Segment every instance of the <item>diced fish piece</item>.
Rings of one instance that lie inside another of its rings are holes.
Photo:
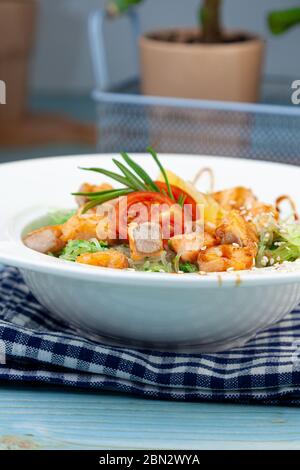
[[[60,226],[48,226],[34,231],[28,234],[24,239],[24,244],[29,248],[38,252],[46,254],[49,253],[57,253],[65,246],[65,242],[61,238],[62,233]]]
[[[197,260],[199,252],[203,247],[209,248],[215,244],[215,239],[211,235],[205,232],[203,234],[196,232],[195,232],[175,236],[169,240],[169,244],[170,248],[178,254],[183,262],[195,263]]]
[[[145,222],[140,224],[135,223],[131,223],[128,228],[128,235],[131,254],[132,259],[136,261],[143,259],[147,257],[157,257],[161,255],[163,251],[163,243],[161,229],[159,224],[151,222]]]
[[[77,263],[90,265],[94,266],[111,268],[118,269],[128,269],[129,265],[127,257],[122,253],[116,250],[110,249],[109,250],[101,251],[94,253],[86,253],[79,256],[76,260]]]

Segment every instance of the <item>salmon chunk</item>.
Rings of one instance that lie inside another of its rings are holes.
[[[207,248],[213,246],[216,242],[214,238],[210,234],[206,232],[202,235],[201,233],[194,232],[175,236],[169,240],[169,247],[174,251],[180,256],[181,261],[193,263],[197,262],[198,255],[200,250],[205,247]]]
[[[219,243],[223,245],[232,244],[236,244],[242,247],[248,246],[254,243],[258,243],[258,236],[255,228],[250,222],[246,222],[237,210],[232,210],[227,213],[223,219],[221,224],[216,228],[216,237]]]
[[[78,215],[78,214],[71,217],[66,223],[61,226],[62,235],[62,239],[65,243],[70,240],[89,240],[93,238],[97,238],[97,228],[98,224],[101,219],[97,214],[90,214]]]
[[[222,272],[230,270],[237,270],[235,271],[250,269],[253,267],[257,251],[258,250],[254,246],[241,248],[242,247],[236,247],[232,245],[221,245],[207,249],[203,252],[200,251],[198,257],[198,262],[199,270],[205,272]]]
[[[151,222],[147,222],[139,224],[134,222],[129,225],[128,229],[128,233],[129,243],[131,255],[132,260],[136,261],[141,260],[148,257],[158,257],[162,254],[163,250],[163,243],[161,229],[159,224]]]
[[[38,252],[46,254],[51,253],[55,254],[64,248],[65,242],[61,238],[62,233],[60,226],[47,226],[34,231],[28,234],[23,240],[25,245],[29,248]]]
[[[102,251],[94,253],[86,253],[81,255],[77,257],[76,262],[81,264],[85,264],[94,266],[111,268],[118,269],[125,269],[129,267],[128,259],[124,254],[116,250],[110,249],[108,250]]]

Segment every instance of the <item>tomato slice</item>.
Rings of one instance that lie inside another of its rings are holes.
[[[187,193],[183,190],[174,185],[170,185],[171,187],[172,193],[176,202],[181,198],[179,197],[184,197],[184,201],[183,205],[185,206],[191,206],[193,220],[195,220],[197,216],[197,204],[195,200]],[[157,185],[161,192],[168,194],[168,188],[166,183],[158,181],[155,181],[156,186]]]
[[[182,208],[178,206],[178,200],[183,197],[184,199],[183,206],[190,207],[191,211],[192,220],[196,220],[197,214],[197,203],[192,197],[175,185],[171,185],[171,189],[175,200],[172,200],[168,195],[168,189],[166,183],[156,181],[155,183],[162,192],[146,192],[140,191],[131,193],[128,195],[119,199],[116,205],[116,222],[117,232],[120,239],[128,240],[128,224],[134,220],[140,223],[148,221],[151,219],[150,215],[153,210],[153,206],[157,206],[158,213],[157,216],[162,228],[163,237],[166,241],[176,233],[183,233],[185,224]],[[181,217],[179,217],[179,223],[175,215],[177,210],[181,211]],[[167,209],[174,208],[171,212]]]
[[[144,192],[143,191],[130,193],[129,195],[119,198],[119,199],[115,207],[116,213],[116,227],[120,238],[127,240],[128,238],[128,234],[127,230],[128,224],[134,220],[137,220],[141,223],[150,220],[149,218],[152,206],[156,205],[164,208],[171,208],[175,203],[169,196],[156,192]]]

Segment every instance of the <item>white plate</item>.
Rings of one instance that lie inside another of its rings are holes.
[[[85,180],[99,183],[99,175],[85,173],[77,169],[78,166],[104,166],[108,169],[114,168],[111,159],[114,155],[93,155],[32,160],[0,165],[1,206],[0,213],[0,261],[21,268],[26,282],[39,301],[52,312],[75,325],[87,334],[96,337],[106,337],[132,344],[168,348],[180,348],[195,347],[206,352],[226,349],[241,344],[260,330],[279,320],[300,302],[300,274],[299,263],[292,272],[263,269],[250,272],[215,274],[203,277],[198,274],[180,275],[123,271],[79,265],[59,260],[31,251],[22,244],[21,237],[24,228],[34,220],[54,208],[72,208],[74,203],[71,193]],[[214,170],[218,189],[239,185],[250,186],[262,201],[271,202],[280,194],[287,193],[299,201],[300,168],[286,165],[213,157],[198,157],[183,155],[165,155],[160,157],[164,166],[189,179],[203,166],[209,166]],[[134,155],[138,162],[155,178],[157,171],[151,157],[143,155]]]

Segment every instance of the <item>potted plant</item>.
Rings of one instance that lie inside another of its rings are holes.
[[[21,118],[26,109],[27,85],[28,68],[31,49],[32,48],[35,28],[36,12],[36,0],[0,0],[0,80],[4,81],[6,85],[6,106],[0,106],[0,119],[13,120]]]
[[[176,29],[147,33],[140,38],[140,53],[142,89],[145,94],[161,96],[171,96],[200,99],[209,99],[246,102],[256,102],[259,97],[261,76],[264,53],[264,41],[256,36],[244,31],[225,31],[222,25],[222,0],[203,0],[199,10],[199,28]],[[144,1],[142,0],[111,0],[108,4],[108,12],[112,15],[124,13],[129,8]]]

